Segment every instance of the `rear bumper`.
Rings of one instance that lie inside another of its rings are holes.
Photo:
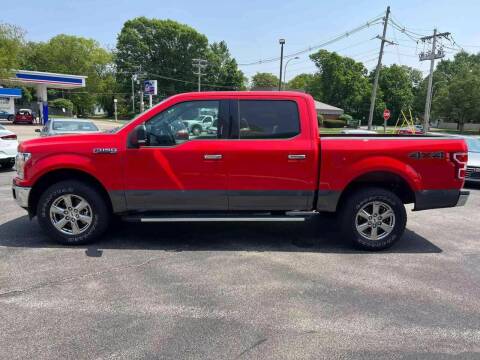
[[[465,190],[461,190],[460,193],[456,206],[464,206],[466,203],[468,199],[470,192]]]
[[[28,204],[29,196],[31,189],[30,187],[22,187],[14,185],[12,187],[12,193],[13,197],[18,205],[24,209],[28,209]]]
[[[426,210],[428,209],[445,208],[465,205],[469,196],[469,191],[456,189],[448,189],[446,190],[425,190],[419,191],[415,193],[415,204],[414,211]]]

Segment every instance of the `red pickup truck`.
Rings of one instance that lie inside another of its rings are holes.
[[[26,141],[20,145],[16,164],[17,174],[13,181],[13,195],[20,206],[28,210],[30,217],[37,216],[42,227],[52,237],[65,244],[80,244],[93,240],[106,231],[112,215],[119,215],[129,221],[152,222],[236,221],[303,221],[310,216],[326,212],[339,212],[339,231],[363,249],[379,250],[390,246],[401,237],[406,225],[406,213],[404,204],[413,203],[415,210],[460,206],[466,202],[469,193],[463,190],[467,152],[464,140],[430,136],[372,135],[320,135],[312,96],[294,92],[205,92],[180,94],[169,98],[118,129],[105,133],[82,135],[57,136]],[[185,121],[207,113],[214,117],[216,126],[194,136],[185,136]]]

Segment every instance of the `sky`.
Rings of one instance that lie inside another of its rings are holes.
[[[125,21],[140,16],[163,19],[171,19],[188,25],[207,36],[210,42],[224,40],[239,64],[243,64],[279,56],[280,52],[278,41],[281,37],[286,40],[284,51],[288,54],[321,44],[366,23],[385,12],[387,5],[391,6],[392,16],[397,23],[419,35],[430,35],[436,26],[440,32],[451,32],[456,42],[470,52],[480,52],[480,29],[478,22],[480,0],[424,0],[420,1],[406,0],[385,2],[380,0],[328,0],[289,0],[198,1],[106,0],[23,0],[18,2],[5,2],[1,7],[0,22],[18,25],[26,31],[26,40],[45,41],[58,34],[63,33],[96,39],[103,46],[110,49],[115,47],[117,35]],[[362,61],[369,70],[375,68],[381,40],[373,38],[381,34],[382,24],[376,24],[323,48]],[[383,64],[395,63],[415,67],[427,73],[430,64],[426,61],[419,62],[418,53],[422,51],[424,45],[413,40],[389,25],[386,38],[399,44],[386,46]],[[301,73],[311,73],[316,70],[307,53],[289,62],[287,69],[287,80]],[[279,61],[240,67],[247,77],[258,72],[271,72],[278,75],[280,65]],[[446,41],[444,44],[453,49],[445,49],[447,58],[452,57],[459,49]]]

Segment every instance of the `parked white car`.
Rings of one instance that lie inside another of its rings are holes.
[[[352,134],[350,135],[359,134],[377,134],[377,132],[372,130],[360,129],[345,129],[341,131],[341,134]]]
[[[468,182],[475,182],[480,183],[480,138],[475,137],[471,136],[472,137],[464,137],[468,148],[468,160],[465,180]]]
[[[4,126],[0,125],[0,164],[1,168],[5,169],[9,169],[13,167],[15,163],[15,158],[17,154],[18,142],[16,134],[11,131],[6,129]]]
[[[100,132],[99,128],[90,120],[72,119],[63,119],[65,118],[57,119],[53,119],[49,120],[47,124],[41,129],[36,129],[35,131],[40,133],[40,136],[69,135],[75,134],[96,133]]]

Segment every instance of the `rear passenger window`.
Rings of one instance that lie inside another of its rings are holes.
[[[297,106],[294,101],[282,100],[239,100],[239,139],[284,139],[293,137],[300,133],[300,125]]]

